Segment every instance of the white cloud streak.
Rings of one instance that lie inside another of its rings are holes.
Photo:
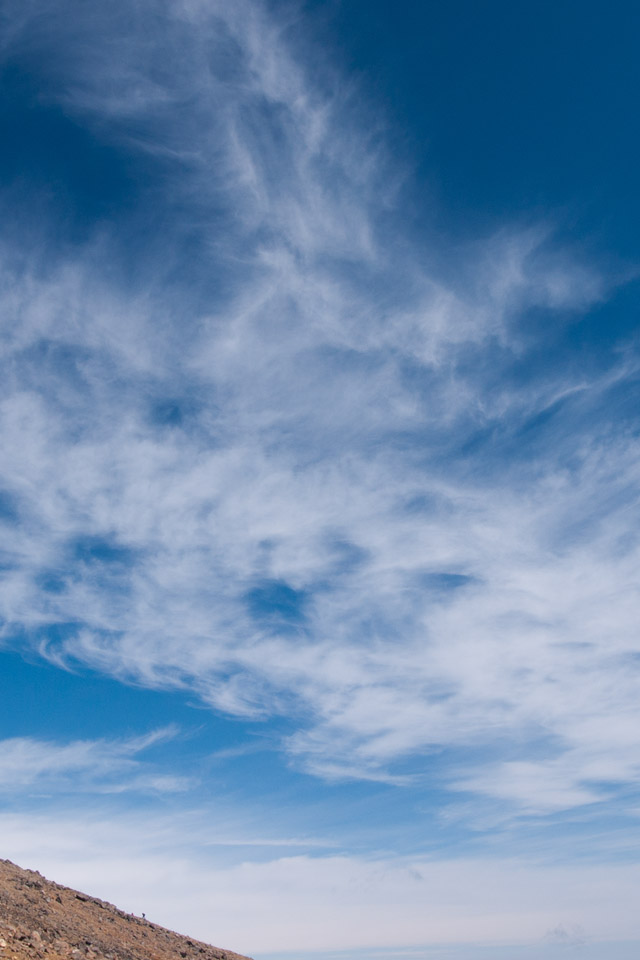
[[[9,738],[0,741],[0,794],[7,795],[19,794],[31,790],[78,793],[120,793],[131,790],[147,792],[173,792],[188,789],[190,781],[186,778],[154,771],[150,765],[139,759],[138,755],[154,745],[176,737],[176,729],[166,728],[141,737],[117,740],[79,740],[67,743],[59,743],[26,737]]]

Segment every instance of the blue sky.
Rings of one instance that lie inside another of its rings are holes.
[[[626,960],[639,952],[640,725],[638,384],[638,7],[628,3],[304,2],[149,0],[88,4],[75,0],[6,0],[1,21],[0,284],[0,855],[177,929],[265,960],[553,960],[566,955]]]

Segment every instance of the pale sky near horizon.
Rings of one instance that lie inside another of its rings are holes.
[[[537,960],[631,960],[640,950],[640,734],[638,340],[638,117],[640,6],[626,2],[313,0],[4,0],[0,14],[0,855],[172,928],[264,960]]]

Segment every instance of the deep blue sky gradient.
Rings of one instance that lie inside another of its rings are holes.
[[[560,227],[577,242],[605,247],[614,256],[635,258],[638,254],[638,213],[637,166],[640,131],[637,110],[640,69],[637,54],[640,11],[633,2],[559,2],[513,3],[503,0],[406,3],[354,1],[308,5],[347,64],[398,129],[397,150],[415,162],[416,211],[459,241],[518,216],[528,220],[553,209]]]

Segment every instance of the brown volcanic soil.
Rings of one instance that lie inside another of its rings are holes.
[[[49,881],[36,872],[21,869],[9,861],[0,860],[0,960],[24,960],[34,958],[41,960],[249,960],[241,955],[192,940],[122,911],[108,903]]]

